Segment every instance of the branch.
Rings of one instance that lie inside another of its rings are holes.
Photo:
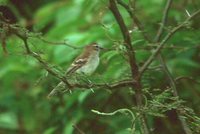
[[[158,45],[157,47],[152,54],[144,64],[141,68],[140,70],[140,74],[141,76],[144,72],[152,62],[159,53],[165,44],[172,36],[173,35],[179,30],[184,27],[185,27],[185,26],[188,22],[189,21],[191,20],[200,13],[200,9],[198,10],[194,13],[182,23],[179,25],[173,28],[164,38]]]
[[[110,2],[110,3],[109,7],[113,14],[119,26],[122,33],[124,39],[125,47],[126,47],[129,59],[129,63],[131,68],[131,71],[133,79],[138,76],[139,73],[137,63],[136,65],[135,53],[133,48],[131,44],[131,40],[129,32],[119,11],[115,2],[115,0],[109,0]]]
[[[164,28],[167,22],[169,11],[170,8],[172,3],[172,0],[168,0],[165,7],[163,14],[163,18],[162,19],[161,24],[158,31],[156,36],[154,40],[156,43],[159,42],[164,31]],[[160,54],[162,53],[158,53],[158,57],[163,69],[163,70],[167,76],[169,80],[172,90],[173,96],[178,97],[178,95],[175,81],[173,77],[169,71],[167,66],[162,55]],[[192,134],[192,132],[189,127],[186,121],[182,116],[182,110],[178,111],[179,110],[176,110],[178,117],[181,123],[182,127],[186,134]]]
[[[71,88],[81,88],[85,89],[96,88],[106,88],[111,90],[115,90],[120,88],[129,87],[133,87],[131,86],[136,85],[137,82],[134,80],[128,79],[124,79],[126,80],[116,81],[118,82],[104,83],[100,83],[84,84],[80,84],[78,83],[70,85],[73,87]]]
[[[129,87],[133,87],[133,83],[135,86],[136,82],[130,79],[125,79],[127,80],[116,81],[118,82],[104,83],[87,83],[83,84],[77,83],[70,83],[70,90],[77,88],[80,89],[92,89],[93,91],[93,88],[98,89],[108,89],[113,91],[113,90],[117,91],[117,89],[122,88]],[[52,90],[49,94],[47,98],[49,98],[50,100],[51,96],[53,96],[58,93],[58,92],[63,93],[69,90],[59,91],[61,90],[57,91],[59,90]]]
[[[92,89],[93,91],[93,88],[98,89],[108,89],[112,91],[118,91],[116,90],[120,88],[133,87],[133,82],[135,86],[135,84],[136,82],[130,79],[126,79],[128,80],[123,80],[115,82],[105,83],[87,83],[83,84],[77,83],[70,83],[70,90],[77,88],[80,89],[90,89],[90,90]],[[52,90],[47,97],[48,98],[49,98],[50,100],[51,96],[53,96],[59,92],[62,93],[66,93],[64,92],[68,91],[68,89],[63,91],[57,90]]]
[[[136,103],[138,107],[142,107],[142,90],[141,92],[142,87],[140,82],[140,78],[139,71],[138,67],[136,63],[135,53],[131,43],[131,40],[129,32],[119,11],[116,4],[115,0],[109,0],[109,8],[113,14],[119,26],[124,39],[124,44],[126,48],[128,57],[129,59],[129,64],[131,68],[132,79],[134,79],[136,80],[136,84],[134,88],[134,86],[131,87],[136,89],[136,93],[135,95],[136,99]],[[141,129],[144,134],[149,134],[149,129],[148,131],[147,124],[145,118],[145,117],[142,113],[141,115],[141,119],[140,121],[141,125]],[[134,129],[133,127],[132,129]]]
[[[150,40],[148,35],[146,33],[143,26],[137,17],[134,13],[133,9],[134,11],[134,9],[129,7],[125,2],[121,0],[117,0],[118,4],[119,4],[126,9],[133,21],[137,27],[141,32],[144,38],[145,39],[149,42],[151,42],[151,40]],[[135,4],[134,5],[135,7]]]
[[[6,27],[10,30],[7,31],[11,34],[13,34],[20,38],[24,43],[25,48],[27,53],[28,54],[33,57],[43,65],[44,69],[48,71],[48,72],[62,81],[70,88],[71,86],[67,80],[66,79],[65,75],[56,69],[52,67],[40,57],[40,55],[35,52],[32,51],[29,46],[28,43],[29,34],[27,30],[20,27],[14,26],[16,25],[8,24],[5,23]]]
[[[30,56],[31,56],[38,60],[45,69],[47,71],[52,75],[64,82],[67,86],[69,88],[71,88],[71,85],[67,80],[65,76],[66,75],[62,75],[64,74],[62,73],[56,69],[51,67],[51,65],[50,65],[41,58],[40,55],[34,52],[31,52]]]

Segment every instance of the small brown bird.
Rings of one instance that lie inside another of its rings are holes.
[[[90,75],[95,71],[99,64],[100,59],[99,58],[99,53],[102,48],[96,43],[92,43],[92,44],[85,46],[84,50],[83,51],[72,63],[69,67],[66,73],[67,76],[75,74],[75,73],[87,75]],[[53,96],[56,92],[60,91],[60,89],[64,89],[65,88],[65,84],[64,82],[60,82],[51,92],[48,96],[49,97]]]
[[[93,43],[91,44],[86,46],[81,54],[81,55],[78,56],[71,65],[68,69],[66,74],[69,75],[70,75],[74,73],[81,73],[87,75],[91,75],[96,69],[99,64],[99,53],[100,49],[102,49],[97,43]]]

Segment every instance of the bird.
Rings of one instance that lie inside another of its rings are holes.
[[[81,54],[78,56],[77,57],[68,68],[65,74],[67,76],[71,76],[75,74],[82,74],[88,76],[95,72],[95,71],[98,66],[100,61],[99,54],[100,50],[103,49],[99,44],[95,43],[91,43],[91,44],[85,46]],[[60,82],[50,93],[48,96],[48,98],[49,98],[56,94],[60,89],[64,89],[65,88],[65,84],[64,82]]]

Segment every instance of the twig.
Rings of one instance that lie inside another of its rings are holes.
[[[28,37],[23,37],[25,38],[20,38],[23,40],[27,54],[31,54],[32,52],[29,47],[27,40],[28,40]]]
[[[86,89],[93,88],[98,88],[96,89],[101,88],[106,88],[112,90],[116,90],[120,88],[129,87],[131,87],[136,84],[136,81],[131,79],[125,79],[127,80],[116,81],[118,82],[104,83],[93,83],[89,85],[87,84],[83,85],[85,84],[80,84],[78,83],[70,85],[73,87],[71,88],[82,88]]]
[[[131,68],[131,70],[132,78],[136,80],[136,86],[135,84],[136,94],[136,102],[138,107],[141,107],[142,105],[142,90],[141,92],[142,87],[141,87],[139,71],[138,67],[136,63],[135,54],[133,47],[132,47],[130,35],[128,30],[120,13],[117,7],[115,0],[109,0],[109,8],[113,14],[119,26],[124,39],[124,44],[127,50],[127,54],[129,59],[129,64]],[[149,132],[148,127],[147,129],[147,124],[145,120],[144,115],[142,115],[141,120],[141,124],[142,128],[140,129],[145,133],[143,134],[148,134]],[[133,87],[134,89],[134,86]]]
[[[93,113],[104,116],[112,116],[118,113],[120,113],[124,114],[129,113],[131,115],[132,121],[131,120],[132,124],[132,128],[131,133],[135,134],[133,133],[135,133],[135,123],[136,117],[133,112],[129,109],[125,108],[121,108],[123,109],[117,109],[116,111],[107,113],[103,112],[100,112],[96,110],[91,110]]]
[[[186,47],[183,46],[176,46],[170,45],[172,46],[165,46],[161,49],[176,49],[180,51],[185,51],[189,49],[193,49],[200,48],[200,46],[198,45],[196,45],[189,47],[184,46]],[[134,47],[138,50],[153,50],[151,49],[156,48],[157,45],[148,45],[144,46],[136,46]]]
[[[75,124],[72,125],[75,130],[78,130],[76,131],[80,134],[86,134]]]
[[[68,44],[65,40],[62,42],[55,42],[49,41],[43,38],[44,37],[39,37],[39,39],[46,43],[56,45],[64,45],[70,47],[74,49],[80,49],[83,47],[79,47],[72,45]]]
[[[130,114],[132,119],[134,120],[135,118],[135,116],[131,110],[126,108],[122,108],[124,109],[117,109],[116,111],[107,113],[103,112],[99,112],[99,111],[92,109],[91,111],[96,114],[106,116],[110,116],[114,115],[118,113],[126,113],[126,112]]]
[[[68,87],[69,88],[71,88],[71,86],[68,81],[67,81],[65,76],[60,72],[58,70],[54,69],[46,62],[40,57],[40,55],[30,50],[27,40],[28,40],[28,39],[27,35],[26,37],[21,38],[24,42],[25,47],[28,54],[38,60],[48,72],[52,75],[56,77],[65,83]]]
[[[27,40],[25,40],[24,43],[27,44],[27,45],[25,45],[27,50],[28,54],[38,60],[45,69],[49,73],[62,81],[69,87],[67,88],[71,88],[71,86],[67,80],[64,74],[63,76],[63,73],[62,73],[56,69],[51,67],[51,65],[50,65],[41,58],[40,55],[34,52],[30,51],[29,47],[26,47],[29,45],[27,43]],[[29,49],[29,53],[28,51]]]
[[[199,9],[183,22],[177,26],[172,29],[164,38],[159,44],[152,54],[144,64],[141,68],[140,70],[140,74],[141,76],[144,72],[152,62],[159,53],[165,44],[172,36],[173,35],[179,30],[185,26],[188,22],[189,21],[199,14],[200,13],[200,9]]]
[[[117,91],[118,89],[128,87],[132,87],[134,82],[135,85],[135,81],[127,79],[128,80],[116,81],[118,82],[102,83],[84,83],[86,84],[74,83],[75,84],[70,83],[70,90],[77,88],[80,89],[90,89],[90,90],[92,89],[93,91],[93,88],[98,89],[105,89],[105,88],[113,91]],[[53,89],[49,94],[47,98],[49,98],[49,99],[53,96],[59,92],[60,90]],[[61,91],[63,93],[69,90],[63,90],[65,91]]]
[[[71,85],[67,80],[65,76],[66,75],[62,75],[64,74],[62,73],[56,69],[51,67],[51,65],[50,65],[41,58],[40,55],[36,54],[38,53],[33,52],[32,51],[31,56],[38,60],[45,69],[46,70],[52,75],[64,82],[68,87],[69,88],[71,88]]]
[[[177,82],[183,79],[185,79],[192,80],[190,81],[197,83],[195,84],[200,84],[200,81],[198,81],[191,77],[185,76],[180,76],[175,79],[176,84]]]
[[[154,42],[159,42],[164,31],[164,28],[167,22],[169,10],[173,0],[167,0],[167,1],[163,14],[162,20],[158,31],[156,36],[154,40]]]

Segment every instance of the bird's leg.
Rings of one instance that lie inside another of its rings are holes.
[[[89,80],[88,76],[83,73],[79,74],[79,82],[80,80],[87,84],[90,84],[91,86],[92,83],[90,79]]]
[[[72,77],[71,80],[72,78],[75,82],[76,84],[78,82],[80,77],[79,78],[77,74],[73,75],[75,76],[70,76]],[[66,84],[63,91],[60,92],[64,93],[68,91],[71,93],[69,94],[72,94],[72,90],[70,90],[67,86]]]
[[[74,80],[76,84],[78,82],[78,78],[76,73],[75,75],[71,76],[67,76],[73,81]],[[68,91],[71,93],[69,94],[72,94],[72,90],[68,87],[67,87],[66,83],[63,89],[65,89],[60,92],[64,93]]]
[[[72,90],[70,89],[68,88],[70,87],[67,87],[66,83],[65,86],[64,86],[62,91],[59,92],[64,93],[68,91],[71,93],[69,94],[72,94]]]

